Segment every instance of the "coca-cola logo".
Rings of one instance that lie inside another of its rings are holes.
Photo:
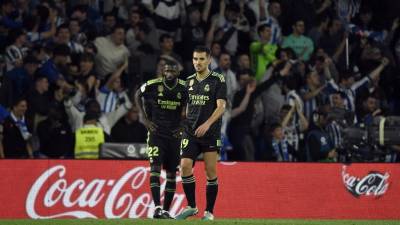
[[[37,179],[32,186],[27,196],[25,206],[27,215],[32,218],[36,219],[59,218],[96,218],[100,217],[111,218],[127,218],[152,217],[154,210],[154,203],[146,185],[148,185],[149,168],[145,167],[136,167],[128,171],[118,179],[95,179],[87,180],[80,178],[69,180],[66,177],[67,169],[62,165],[57,165],[43,172]],[[182,203],[185,198],[183,194],[176,193],[170,211],[171,215],[175,215],[183,209]],[[161,193],[164,192],[166,177],[164,171],[161,175]],[[181,181],[179,176],[177,182]]]
[[[351,175],[347,172],[347,167],[343,165],[342,172],[342,176],[343,182],[346,188],[352,195],[356,197],[365,196],[370,196],[379,197],[385,194],[388,189],[389,185],[388,178],[389,180],[390,174],[387,172],[383,173],[375,171],[371,171],[363,177],[359,177]]]

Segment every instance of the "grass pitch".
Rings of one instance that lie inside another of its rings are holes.
[[[133,219],[112,219],[108,220],[100,219],[96,220],[90,219],[79,219],[64,220],[59,219],[55,220],[0,220],[0,225],[176,225],[195,225],[200,224],[227,225],[299,225],[400,225],[400,221],[388,220],[279,220],[273,219],[269,220],[253,219],[222,219],[213,221],[189,220],[182,221],[170,220]]]

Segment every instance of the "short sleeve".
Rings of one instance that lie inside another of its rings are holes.
[[[220,79],[217,81],[216,90],[216,100],[221,99],[222,99],[226,100],[227,98],[227,88],[226,83],[224,79]]]
[[[139,96],[142,97],[146,92],[148,88],[146,87],[148,86],[147,83],[143,83],[145,84],[142,84],[139,90]]]

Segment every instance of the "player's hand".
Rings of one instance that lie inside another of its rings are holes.
[[[387,66],[389,63],[390,62],[388,58],[384,57],[384,59],[383,57],[381,63],[383,66]]]
[[[335,149],[333,150],[331,150],[328,154],[328,158],[331,159],[335,159],[338,155]]]
[[[201,137],[204,136],[210,127],[211,126],[207,123],[204,123],[198,127],[195,132],[195,136],[197,137]]]
[[[155,132],[157,130],[158,126],[154,123],[151,121],[147,119],[145,119],[144,122],[145,127],[146,127],[149,132]]]
[[[256,81],[254,80],[252,80],[247,84],[246,89],[246,93],[250,94],[254,92],[256,88]]]

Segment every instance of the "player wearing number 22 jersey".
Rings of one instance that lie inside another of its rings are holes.
[[[177,79],[178,73],[177,65],[173,62],[167,62],[163,69],[163,77],[147,81],[136,93],[136,101],[141,111],[144,115],[144,123],[148,130],[148,147],[147,151],[150,163],[151,170],[150,179],[150,186],[155,206],[155,210],[153,218],[167,219],[171,218],[168,211],[174,196],[176,185],[176,173],[179,163],[180,158],[179,153],[181,133],[181,121],[183,117],[187,101],[187,92],[185,86],[185,81]],[[161,166],[167,171],[167,180],[165,188],[165,192],[163,208],[161,208],[160,199],[160,182]]]

